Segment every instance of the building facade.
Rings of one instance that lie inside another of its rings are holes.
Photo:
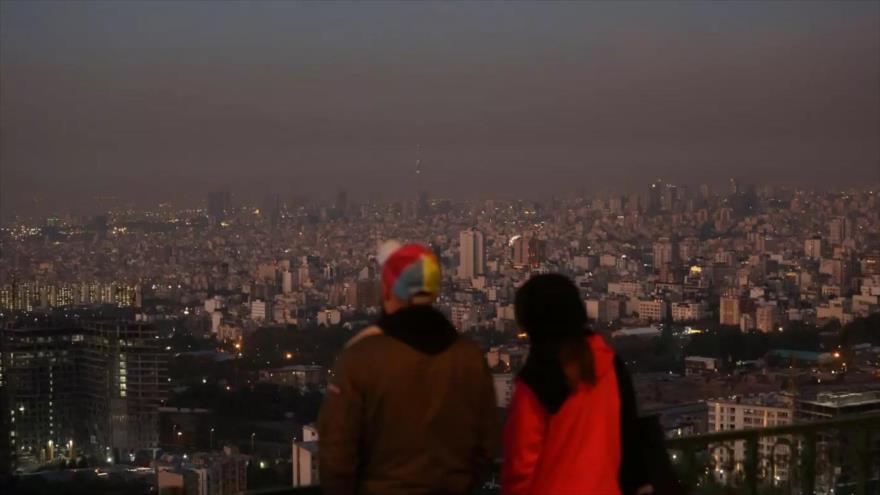
[[[322,387],[324,385],[325,371],[323,367],[318,365],[294,365],[279,368],[267,369],[263,369],[259,371],[259,382],[273,383],[278,385],[294,387],[302,389]]]
[[[158,407],[165,397],[167,380],[166,355],[158,348],[156,328],[143,323],[86,321],[82,322],[32,328],[6,328],[2,330],[2,375],[6,402],[12,406],[16,454],[23,463],[48,461],[55,453],[55,447],[73,443],[83,451],[104,457],[117,458],[141,449],[158,447]]]
[[[645,320],[652,321],[661,321],[666,319],[669,314],[669,302],[661,299],[653,299],[649,300],[639,300],[639,317]]]
[[[741,303],[739,297],[725,296],[720,298],[720,325],[739,326],[741,322]]]
[[[707,401],[708,413],[708,432],[714,432],[768,427],[792,424],[795,410],[793,396],[771,393],[751,396],[738,396]],[[758,446],[760,462],[759,469],[762,473],[762,478],[783,482],[787,481],[789,474],[788,465],[791,460],[791,449],[775,437],[760,437]],[[710,446],[710,454],[713,458],[716,468],[716,480],[728,483],[743,472],[743,464],[746,459],[746,450],[745,441],[736,441]]]
[[[485,263],[486,257],[483,232],[475,229],[470,229],[460,232],[459,236],[460,242],[458,277],[464,279],[470,279],[485,272]]]

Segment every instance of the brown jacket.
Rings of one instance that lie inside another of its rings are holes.
[[[466,494],[474,488],[497,452],[499,422],[492,378],[480,349],[475,343],[459,335],[444,316],[429,306],[414,306],[384,317],[351,340],[338,359],[319,418],[320,483],[325,494]]]

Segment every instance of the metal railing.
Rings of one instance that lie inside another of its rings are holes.
[[[321,495],[321,491],[319,486],[309,486],[295,487],[290,486],[286,487],[281,487],[258,490],[247,491],[247,495]]]
[[[754,495],[866,495],[880,493],[880,413],[869,414],[781,426],[725,431],[689,436],[674,437],[666,440],[673,466],[686,489],[692,495],[725,494],[732,493]],[[248,495],[319,495],[319,486],[304,487],[284,487],[250,491]]]
[[[816,493],[834,495],[866,495],[880,492],[878,479],[880,454],[880,414],[871,414],[771,427],[714,432],[706,434],[671,438],[667,442],[674,465],[684,484],[695,494],[724,493],[731,489],[736,493],[757,494],[811,495]]]

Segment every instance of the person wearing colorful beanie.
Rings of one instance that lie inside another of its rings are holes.
[[[319,417],[319,461],[322,492],[328,495],[347,494],[464,494],[473,492],[498,450],[500,428],[492,378],[481,350],[473,341],[460,335],[444,315],[431,305],[440,294],[441,270],[436,255],[423,245],[388,242],[381,247],[377,258],[382,268],[382,315],[375,324],[363,330],[350,340],[338,358]]]

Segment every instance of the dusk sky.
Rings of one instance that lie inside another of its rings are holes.
[[[426,188],[431,195],[461,198],[569,195],[577,191],[618,191],[642,189],[656,176],[691,185],[722,182],[734,174],[745,182],[825,186],[880,184],[880,2],[730,2],[413,3],[175,2],[5,2],[0,3],[0,205],[2,216],[57,211],[97,212],[111,204],[94,198],[113,195],[145,206],[163,201],[197,205],[209,190],[226,187],[239,198],[260,201],[267,193],[324,199],[343,186],[354,199],[415,197],[413,170],[417,144],[421,144]]]

